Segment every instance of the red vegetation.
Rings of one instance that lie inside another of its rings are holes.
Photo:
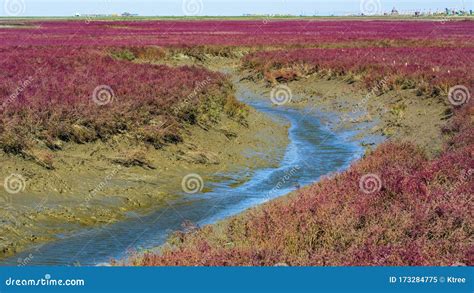
[[[127,132],[146,142],[158,147],[165,143],[179,140],[178,129],[185,123],[208,123],[217,121],[225,106],[234,104],[230,90],[230,85],[221,75],[194,67],[173,68],[162,65],[137,64],[112,58],[103,52],[86,49],[72,50],[62,48],[35,48],[0,49],[1,62],[0,67],[0,105],[2,109],[0,119],[0,146],[5,152],[19,153],[39,139],[52,149],[59,144],[54,142],[58,140],[83,143],[99,139],[106,139],[112,135]]]
[[[61,141],[84,143],[124,133],[157,147],[180,140],[179,131],[185,124],[214,123],[222,113],[236,116],[241,106],[231,95],[231,86],[222,75],[194,67],[172,67],[129,62],[137,57],[143,60],[163,58],[169,51],[180,50],[200,61],[203,53],[224,54],[233,48],[224,46],[285,48],[289,50],[253,53],[244,59],[244,66],[259,73],[272,83],[293,80],[312,73],[328,78],[340,77],[352,82],[362,80],[366,86],[389,90],[395,88],[417,88],[419,93],[435,96],[446,95],[451,86],[464,85],[474,94],[473,57],[473,21],[440,22],[428,21],[280,21],[264,19],[251,21],[140,21],[120,22],[98,21],[25,21],[22,26],[0,28],[0,150],[11,153],[20,153],[37,143],[53,149],[61,147]],[[409,144],[386,143],[346,171],[287,197],[275,200],[216,226],[207,226],[197,231],[177,234],[171,242],[174,246],[157,254],[150,253],[132,260],[135,265],[274,265],[280,263],[291,265],[450,265],[458,263],[474,266],[473,227],[473,205],[474,183],[472,179],[474,162],[473,100],[457,108],[454,120],[443,131],[452,137],[440,157],[430,160],[418,149]],[[359,186],[360,177],[373,173],[381,179],[381,189],[370,194],[363,193]],[[107,91],[97,94],[98,87]],[[174,47],[165,49],[151,46]]]
[[[244,60],[244,67],[257,71],[270,82],[287,81],[303,75],[316,74],[329,78],[336,77],[342,77],[350,81],[362,80],[368,88],[372,88],[384,81],[384,91],[396,88],[409,89],[417,88],[420,94],[424,94],[436,96],[441,95],[447,96],[450,88],[456,85],[463,85],[469,88],[474,92],[474,73],[471,69],[473,63],[468,61],[474,59],[474,48],[447,48],[435,47],[429,48],[421,47],[399,48],[373,48],[311,49],[261,52],[248,55]]]
[[[196,233],[177,233],[170,243],[175,245],[158,254],[148,253],[131,261],[134,265],[157,266],[179,265],[232,266],[255,265],[271,266],[282,263],[294,266],[333,265],[408,265],[413,266],[474,264],[474,248],[472,244],[473,229],[474,159],[474,142],[472,117],[474,110],[472,103],[459,113],[450,130],[453,135],[450,147],[439,157],[429,161],[421,151],[409,144],[398,144],[388,143],[377,148],[374,152],[355,164],[347,171],[332,178],[327,178],[308,188],[297,192],[288,197],[273,201],[216,226],[206,226]],[[360,178],[366,174],[376,174],[382,181],[381,190],[368,194],[361,191],[359,185]]]
[[[105,46],[144,46],[149,45],[186,47],[200,45],[254,46],[259,45],[283,46],[294,45],[305,45],[318,46],[325,43],[331,43],[350,42],[353,47],[352,41],[375,41],[384,45],[389,45],[395,40],[423,40],[431,44],[440,40],[449,41],[460,47],[466,44],[472,44],[472,21],[450,21],[446,22],[434,21],[334,21],[309,19],[292,21],[263,18],[259,20],[239,21],[226,20],[192,21],[173,20],[157,21],[38,21],[23,22],[23,27],[4,28],[0,30],[0,46],[50,45],[55,46],[86,46],[90,47]]]

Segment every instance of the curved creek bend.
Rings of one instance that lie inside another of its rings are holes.
[[[144,216],[131,213],[126,220],[103,227],[87,229],[78,233],[22,252],[12,257],[1,260],[0,265],[17,265],[19,259],[29,259],[28,265],[95,265],[107,262],[112,258],[117,259],[126,257],[130,250],[154,248],[163,244],[172,232],[182,229],[183,222],[190,221],[200,226],[213,223],[231,216],[269,200],[292,192],[299,186],[306,186],[316,181],[323,175],[347,168],[351,162],[361,156],[365,150],[356,142],[351,140],[353,132],[334,132],[326,128],[315,115],[308,115],[305,111],[284,107],[274,107],[268,99],[254,98],[254,93],[237,84],[237,95],[241,101],[270,116],[290,123],[289,142],[285,154],[278,167],[243,171],[239,174],[223,174],[223,180],[209,184],[210,192],[187,195],[183,194],[181,198],[171,203],[166,207]],[[248,178],[242,183],[243,178]]]

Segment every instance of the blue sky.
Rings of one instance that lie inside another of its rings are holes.
[[[394,6],[401,11],[412,11],[416,10],[427,11],[441,10],[446,7],[460,9],[464,6],[468,9],[474,9],[474,0],[361,0],[225,0],[102,0],[1,0],[2,4],[0,16],[70,16],[76,13],[85,14],[104,14],[121,13],[126,11],[148,16],[181,15],[241,15],[245,13],[258,14],[328,15],[338,15],[357,14],[361,12],[361,7],[378,12],[390,11]]]

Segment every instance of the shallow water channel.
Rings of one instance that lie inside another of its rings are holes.
[[[106,262],[112,258],[119,259],[127,256],[130,250],[147,249],[159,246],[165,242],[170,233],[182,229],[183,221],[190,221],[201,226],[221,220],[269,200],[286,194],[301,186],[310,185],[323,175],[347,168],[351,162],[362,155],[364,149],[351,139],[353,132],[333,132],[323,125],[318,117],[299,110],[282,106],[276,107],[269,101],[248,97],[253,94],[239,87],[237,93],[241,100],[258,110],[278,119],[283,119],[291,124],[289,131],[289,142],[285,154],[278,167],[246,171],[239,174],[223,174],[224,180],[210,185],[210,192],[189,195],[183,194],[180,199],[172,202],[166,207],[144,216],[131,213],[126,220],[100,228],[88,229],[71,236],[27,250],[7,259],[1,260],[0,264],[17,265],[19,259],[28,259],[28,265],[95,265]],[[242,184],[242,178],[248,178]]]

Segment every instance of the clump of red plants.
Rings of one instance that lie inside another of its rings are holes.
[[[354,42],[373,41],[387,45],[397,41],[428,41],[431,45],[440,41],[453,43],[458,47],[472,45],[472,21],[425,21],[375,20],[370,21],[338,20],[317,20],[312,18],[296,20],[283,20],[276,18],[271,18],[248,20],[161,20],[139,21],[113,21],[97,20],[93,19],[70,21],[55,20],[51,21],[3,21],[7,26],[0,30],[0,46],[23,46],[27,45],[64,46],[76,47],[83,46],[94,48],[101,46],[148,46],[153,45],[171,47],[218,46],[241,46],[252,47],[257,45],[266,46],[317,46],[321,44],[348,42],[354,47]]]
[[[7,153],[20,153],[35,145],[42,145],[54,150],[64,142],[86,143],[97,140],[105,140],[114,135],[125,133],[158,148],[165,144],[181,141],[180,130],[186,124],[208,124],[218,122],[222,113],[237,115],[243,110],[232,94],[231,85],[222,75],[195,67],[180,67],[174,68],[163,65],[137,64],[115,58],[104,51],[80,48],[72,50],[61,47],[26,47],[28,48],[1,49],[0,78],[3,82],[0,86],[0,148]]]
[[[414,47],[386,48],[370,47],[368,48],[311,49],[302,49],[286,51],[272,51],[253,53],[244,58],[243,67],[256,72],[270,83],[286,82],[306,76],[314,74],[324,78],[340,78],[350,82],[360,81],[368,88],[373,88],[383,80],[384,87],[380,90],[386,91],[397,89],[417,89],[419,95],[440,96],[447,96],[451,86],[464,85],[474,92],[474,74],[470,68],[471,64],[468,60],[474,59],[474,48]],[[464,84],[469,80],[470,84]]]
[[[421,150],[411,144],[390,142],[382,145],[343,173],[324,179],[310,187],[273,201],[216,225],[205,226],[198,231],[176,233],[169,242],[172,246],[164,249],[159,253],[149,253],[133,257],[129,262],[134,265],[153,266],[243,266],[247,265],[260,266],[288,265],[293,266],[322,266],[394,265],[427,266],[474,265],[473,229],[474,159],[474,130],[473,126],[474,102],[456,110],[456,116],[444,131],[450,138],[443,153],[433,159],[428,159]],[[376,174],[382,183],[380,190],[369,194],[360,189],[360,178],[367,174]]]
[[[181,140],[180,131],[188,124],[208,125],[217,122],[223,114],[242,120],[244,109],[232,95],[232,86],[223,75],[195,67],[174,67],[142,63],[163,58],[168,54],[184,54],[201,61],[208,55],[234,57],[258,49],[274,50],[252,53],[243,59],[243,67],[274,84],[312,75],[327,78],[340,78],[384,91],[395,89],[415,89],[422,96],[446,96],[451,86],[464,85],[474,94],[474,77],[470,60],[474,58],[472,21],[317,21],[309,20],[283,21],[270,19],[265,23],[260,20],[238,21],[27,21],[0,29],[0,149],[7,153],[22,154],[34,147],[58,149],[66,142],[83,143],[107,139],[116,135],[125,135],[158,148]],[[181,265],[449,265],[474,265],[473,228],[473,182],[474,150],[473,99],[454,110],[454,117],[443,131],[449,138],[444,151],[436,158],[428,158],[421,149],[408,143],[389,142],[380,146],[346,171],[216,225],[190,229],[175,234],[161,251],[132,257],[129,264],[150,266]],[[359,186],[361,177],[372,173],[382,180],[380,190],[367,194]],[[106,89],[105,95],[95,95],[97,88]],[[47,157],[41,161],[49,167],[51,159]]]

